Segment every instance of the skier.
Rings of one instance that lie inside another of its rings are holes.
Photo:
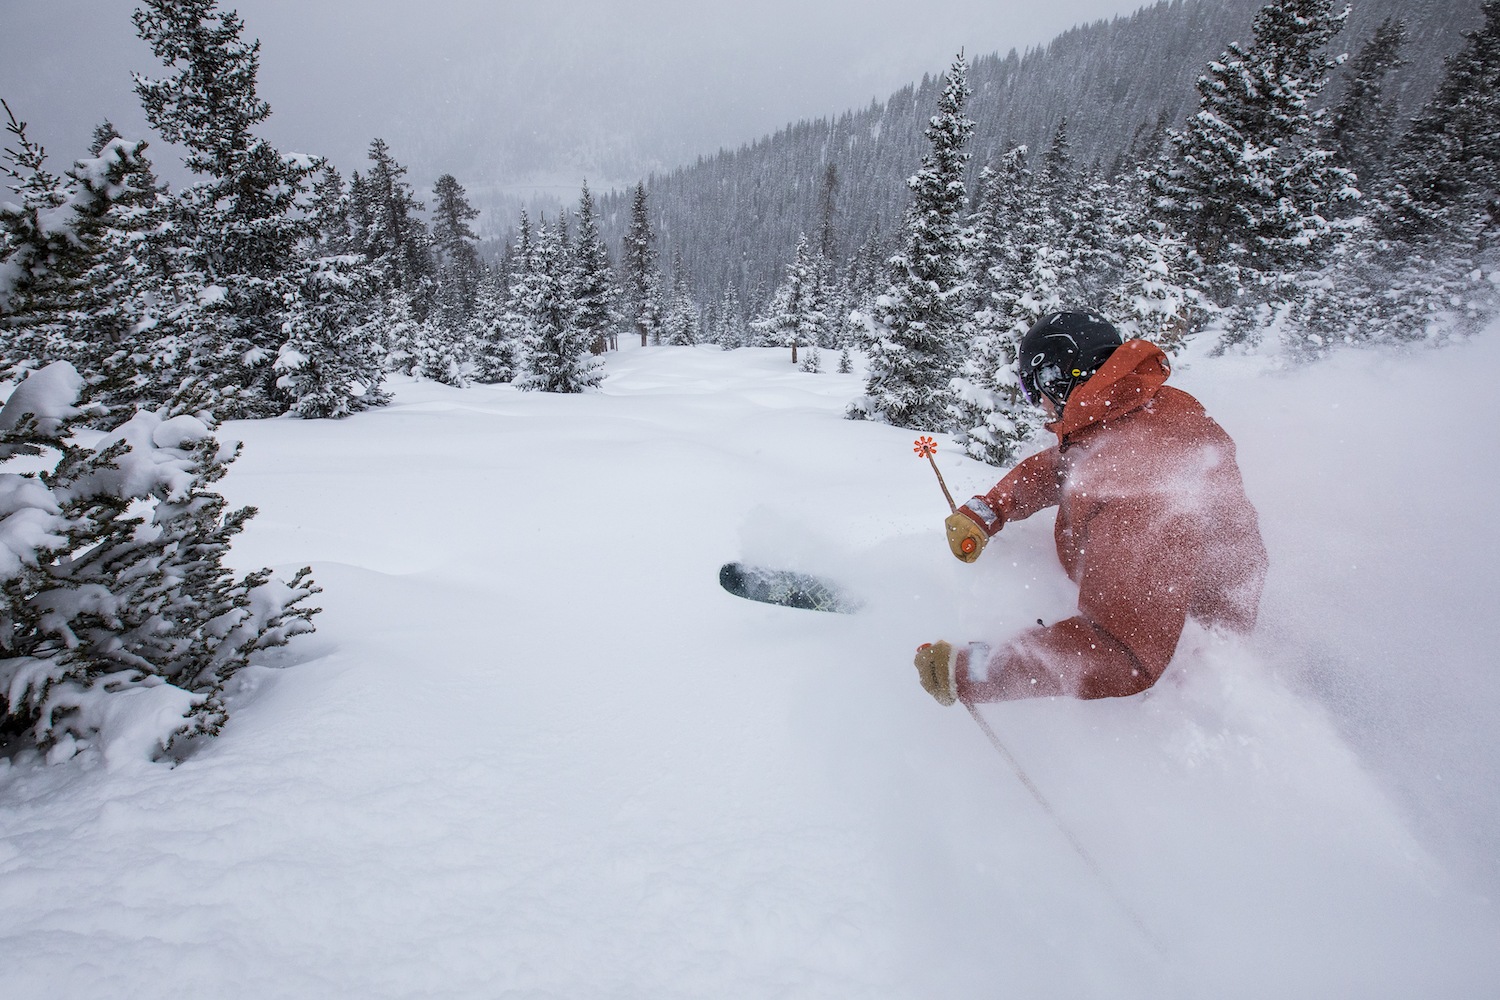
[[[1164,384],[1171,370],[1163,351],[1143,339],[1123,343],[1114,326],[1093,313],[1062,312],[1045,315],[1020,341],[1019,377],[1027,400],[1045,409],[1059,444],[1022,461],[986,494],[972,498],[946,520],[947,537],[955,557],[972,564],[1002,526],[1056,505],[1055,539],[1060,562],[1080,588],[1077,616],[1026,630],[992,654],[983,642],[960,648],[940,641],[919,647],[915,661],[923,687],[942,704],[1064,695],[1086,698],[1129,696],[1151,687],[1169,664],[1189,615],[1207,625],[1244,633],[1254,627],[1267,563],[1256,513],[1245,494],[1232,440],[1191,395]]]

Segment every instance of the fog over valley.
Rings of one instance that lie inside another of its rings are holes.
[[[443,171],[460,176],[480,203],[496,189],[524,195],[547,187],[572,198],[583,176],[601,190],[756,138],[792,121],[862,107],[929,73],[940,74],[960,47],[972,54],[1038,46],[1075,23],[1132,12],[1134,0],[1063,0],[1042,6],[1011,0],[937,0],[916,11],[895,0],[770,1],[753,5],[662,0],[648,4],[574,0],[545,4],[440,0],[422,4],[244,0],[230,6],[245,20],[245,34],[262,42],[261,92],[275,112],[262,131],[280,147],[325,155],[346,170],[359,168],[371,137],[384,137],[423,189]],[[126,132],[149,134],[129,83],[131,71],[155,74],[160,68],[129,22],[129,5],[101,0],[5,0],[0,6],[0,92],[60,165],[83,153],[91,128],[106,116]],[[157,142],[154,161],[175,182],[185,176]]]

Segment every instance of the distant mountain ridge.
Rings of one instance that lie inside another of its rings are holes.
[[[820,198],[827,164],[836,166],[835,225],[837,254],[847,260],[865,241],[891,235],[906,204],[905,179],[915,170],[924,151],[923,129],[934,108],[943,77],[933,74],[860,111],[795,124],[736,150],[727,150],[646,180],[664,271],[680,253],[688,286],[701,304],[713,303],[731,286],[747,309],[756,310],[775,286],[801,232],[814,235],[820,226]],[[1042,48],[970,60],[970,117],[978,122],[972,143],[971,175],[1004,150],[1024,143],[1040,156],[1065,118],[1074,162],[1108,167],[1138,133],[1162,117],[1177,122],[1197,108],[1196,80],[1231,41],[1250,42],[1253,17],[1265,0],[1163,0],[1136,13],[1069,29]],[[1443,71],[1443,59],[1459,47],[1462,32],[1479,25],[1479,0],[1355,0],[1337,51],[1355,54],[1385,17],[1402,17],[1408,24],[1407,66],[1391,81],[1403,114],[1412,114],[1434,89]],[[630,192],[616,191],[599,198],[604,236],[616,251],[629,219]],[[1337,76],[1327,94],[1339,92]]]

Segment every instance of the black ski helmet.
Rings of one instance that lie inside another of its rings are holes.
[[[1022,388],[1030,402],[1038,403],[1044,395],[1060,412],[1071,392],[1095,373],[1122,343],[1120,335],[1113,325],[1093,312],[1054,312],[1044,315],[1023,337],[1019,346],[1018,373]]]

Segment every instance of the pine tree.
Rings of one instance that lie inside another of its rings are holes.
[[[739,299],[732,285],[727,285],[717,311],[712,340],[724,350],[733,350],[747,345],[745,324]]]
[[[1065,233],[1073,228],[1076,209],[1075,199],[1078,192],[1078,183],[1069,140],[1067,119],[1063,118],[1056,127],[1051,145],[1043,157],[1041,174],[1037,181],[1040,194],[1049,217],[1054,220],[1060,232]]]
[[[482,269],[475,243],[479,240],[468,223],[479,217],[479,212],[470,205],[465,189],[451,174],[443,174],[434,186],[434,205],[432,221],[432,242],[438,269],[438,290],[436,296],[440,323],[458,337],[465,328],[475,305]]]
[[[661,339],[670,346],[690,346],[698,343],[700,327],[699,307],[692,297],[687,285],[686,270],[679,255],[675,262],[673,286],[661,325]]]
[[[204,285],[191,266],[191,254],[175,239],[173,200],[157,179],[149,160],[142,155],[147,143],[104,137],[113,127],[99,131],[91,148],[94,160],[75,163],[75,174],[119,173],[106,210],[95,218],[84,241],[91,244],[91,266],[82,278],[84,292],[73,327],[76,342],[68,355],[86,379],[85,397],[106,409],[98,425],[109,428],[130,417],[137,407],[158,408],[175,396],[191,376],[192,350],[202,341],[192,326]]]
[[[637,183],[633,197],[629,229],[622,242],[621,271],[623,319],[639,333],[643,347],[659,338],[660,324],[660,284],[655,246],[655,236],[650,224],[645,185]]]
[[[475,245],[477,238],[469,224],[480,213],[469,204],[465,188],[450,174],[443,174],[434,186],[435,201],[429,253],[423,253],[414,246],[411,252],[416,260],[431,259],[436,271],[432,278],[432,308],[417,325],[412,349],[416,372],[423,377],[458,387],[466,385],[471,366],[469,336],[482,267]],[[413,226],[410,232],[420,232]]]
[[[481,280],[475,310],[472,339],[474,362],[474,377],[478,382],[491,384],[511,382],[515,377],[518,366],[517,350],[518,344],[512,333],[507,317],[507,290],[497,273],[488,269]]]
[[[973,256],[969,304],[974,339],[956,381],[950,421],[966,454],[999,467],[1013,463],[1019,446],[1038,426],[1038,416],[1020,395],[1017,378],[1017,347],[1022,336],[1044,309],[1056,309],[1060,252],[1054,245],[1058,233],[1041,192],[1027,165],[1026,147],[1014,147],[1001,160],[999,169],[987,167],[981,171],[980,201],[967,230]]]
[[[1328,116],[1327,141],[1334,154],[1334,164],[1352,171],[1364,188],[1380,174],[1393,139],[1392,123],[1396,117],[1394,102],[1386,87],[1387,77],[1406,63],[1402,55],[1408,32],[1405,22],[1387,17],[1366,42],[1357,56],[1347,64],[1347,83],[1343,94]]]
[[[89,212],[80,210],[89,193],[80,191],[77,182],[52,173],[46,166],[46,150],[28,137],[26,122],[17,120],[9,105],[1,102],[8,119],[7,129],[15,145],[6,147],[2,170],[18,200],[0,203],[0,269],[0,319],[6,332],[7,369],[12,372],[67,356],[67,314],[78,292],[91,253],[79,233]]]
[[[1068,264],[1058,223],[1049,212],[1043,192],[1028,168],[1026,147],[1022,146],[1007,152],[993,181],[998,189],[989,199],[994,220],[989,227],[996,247],[988,252],[984,274],[975,274],[975,282],[988,282],[990,317],[976,316],[979,329],[1008,331],[1016,341],[1043,313],[1063,308],[1062,279]]]
[[[350,198],[341,173],[331,164],[325,164],[313,187],[313,198],[311,210],[314,226],[315,240],[318,250],[323,253],[342,254],[351,252],[353,247],[353,235],[350,216]]]
[[[1171,132],[1172,155],[1150,179],[1162,219],[1182,234],[1202,262],[1206,284],[1219,305],[1252,309],[1283,294],[1280,288],[1297,272],[1321,266],[1331,252],[1337,232],[1329,221],[1339,203],[1354,194],[1352,174],[1332,164],[1333,152],[1324,146],[1323,113],[1312,107],[1337,62],[1326,55],[1327,45],[1343,24],[1348,12],[1333,13],[1331,0],[1272,0],[1255,15],[1253,44],[1246,49],[1234,42],[1198,81],[1200,111],[1182,130]]]
[[[85,396],[106,410],[100,418],[107,427],[129,418],[137,402],[163,401],[180,380],[175,360],[181,346],[164,344],[176,335],[170,322],[184,293],[172,285],[173,262],[162,238],[169,221],[165,196],[144,153],[146,142],[122,140],[108,122],[96,129],[89,158],[79,160],[60,178],[45,168],[45,150],[29,141],[23,124],[11,115],[7,127],[15,140],[2,168],[19,200],[0,206],[0,329],[5,329],[0,369],[15,374],[64,358],[74,363],[85,379]]]
[[[642,339],[642,346],[661,344],[667,321],[668,306],[661,285],[662,277],[659,271],[653,269],[646,277],[634,324]]]
[[[417,374],[420,363],[421,328],[422,322],[417,319],[409,296],[400,291],[388,291],[380,297],[374,309],[369,328],[384,357],[384,371],[410,376]]]
[[[820,195],[819,211],[820,221],[817,245],[818,254],[826,261],[833,261],[838,255],[836,224],[836,196],[839,185],[839,176],[836,162],[830,159],[825,166]]]
[[[617,344],[617,325],[620,318],[614,309],[617,295],[607,249],[599,232],[592,194],[585,181],[580,199],[579,214],[579,231],[573,246],[573,267],[572,292],[577,308],[577,322],[590,341],[590,352],[598,356]]]
[[[1119,207],[1111,222],[1108,239],[1118,250],[1119,271],[1105,288],[1097,306],[1127,338],[1147,339],[1171,354],[1179,351],[1199,326],[1204,310],[1201,296],[1191,279],[1186,241],[1152,222],[1144,206],[1127,203]]]
[[[305,418],[338,418],[389,402],[390,396],[383,387],[385,358],[374,325],[371,307],[375,281],[374,273],[351,256],[331,255],[317,260],[306,276],[285,325],[286,339],[277,355],[278,387],[289,401],[291,412]]]
[[[1499,216],[1496,199],[1500,191],[1500,95],[1500,0],[1486,0],[1480,5],[1485,20],[1479,29],[1465,33],[1465,46],[1449,60],[1439,88],[1400,141],[1392,159],[1389,181],[1380,197],[1386,208],[1380,220],[1382,232],[1395,236],[1433,235],[1468,228],[1477,211]]]
[[[435,311],[415,324],[410,348],[413,362],[413,373],[428,379],[461,388],[467,385],[470,367],[469,348],[463,327],[456,328],[447,324],[439,312]]]
[[[1369,211],[1357,235],[1308,286],[1288,326],[1288,347],[1295,355],[1318,355],[1339,343],[1440,341],[1455,332],[1472,331],[1496,308],[1496,289],[1486,276],[1497,264],[1492,247],[1500,182],[1500,6],[1500,0],[1484,0],[1482,27],[1465,34],[1465,46],[1449,60],[1441,85],[1391,152],[1386,173],[1377,179]]]
[[[805,347],[811,352],[828,339],[829,319],[818,265],[820,260],[804,234],[799,238],[792,262],[788,265],[785,278],[773,297],[765,316],[753,325],[761,334],[759,343],[763,346],[790,347],[792,364],[798,364],[798,349]]]
[[[903,427],[933,430],[946,426],[952,394],[951,381],[958,373],[967,346],[962,307],[965,296],[961,216],[966,200],[963,176],[968,155],[964,148],[975,124],[963,112],[970,93],[962,55],[953,64],[936,113],[925,130],[930,147],[918,172],[908,182],[913,198],[904,218],[902,252],[891,259],[891,280],[885,294],[878,300],[867,332],[870,372],[864,397],[850,406],[850,417],[877,419]]]
[[[395,160],[384,140],[377,138],[371,142],[368,155],[371,165],[365,178],[356,174],[351,198],[355,232],[354,247],[379,271],[384,288],[402,292],[410,299],[415,316],[424,320],[433,305],[436,278],[432,250],[432,239],[425,224],[416,214],[426,207],[415,198],[413,188],[403,179],[407,169]]]
[[[519,389],[563,393],[578,393],[597,385],[603,376],[601,362],[589,353],[590,335],[580,327],[568,280],[570,272],[561,227],[548,227],[544,220],[537,233],[521,295],[527,327],[522,355],[524,374],[515,381]]]
[[[1075,178],[1066,225],[1061,234],[1064,259],[1060,279],[1060,298],[1077,308],[1102,310],[1109,293],[1122,281],[1123,263],[1119,233],[1123,208],[1116,188],[1093,171],[1087,171]]]
[[[226,682],[257,654],[313,629],[307,599],[318,592],[305,569],[283,583],[264,570],[237,578],[225,564],[230,541],[256,512],[252,507],[229,512],[223,497],[210,490],[236,455],[222,449],[203,420],[178,411],[142,412],[90,447],[75,434],[86,414],[76,403],[84,381],[66,362],[56,362],[22,380],[0,411],[0,467],[20,458],[26,471],[0,471],[0,521],[31,525],[0,561],[0,694],[0,744],[24,739],[60,760],[98,738],[113,700],[131,692],[158,705],[157,752],[179,738],[219,732],[228,715],[221,696]]]
[[[186,166],[203,178],[179,198],[177,221],[195,259],[184,269],[202,275],[205,297],[203,313],[189,324],[202,339],[193,346],[193,371],[214,391],[218,416],[268,416],[284,411],[286,402],[278,393],[273,362],[282,343],[286,314],[311,263],[303,253],[314,222],[299,209],[321,164],[310,156],[284,156],[251,131],[270,116],[270,107],[256,94],[260,42],[242,42],[243,22],[233,13],[218,12],[215,0],[145,0],[132,16],[139,34],[171,73],[160,80],[136,75],[135,88],[150,124],[167,140],[187,149]]]
[[[509,257],[511,269],[507,285],[499,338],[512,352],[512,381],[524,374],[526,346],[532,337],[532,321],[530,313],[530,303],[535,293],[536,277],[535,240],[527,212],[523,210],[520,216],[516,242]]]

